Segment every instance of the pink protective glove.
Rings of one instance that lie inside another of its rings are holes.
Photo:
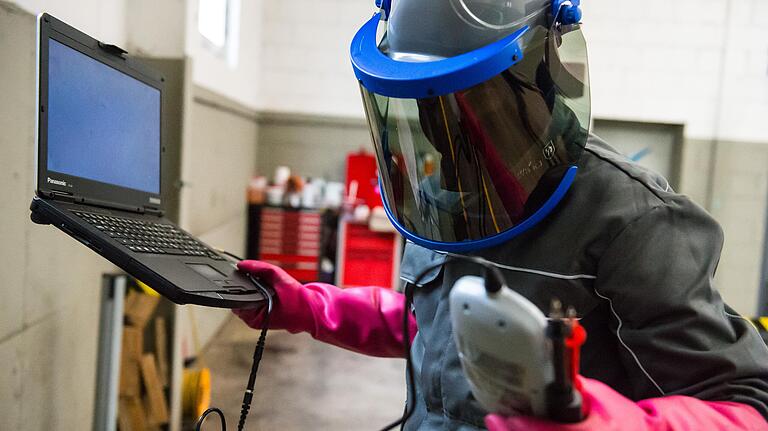
[[[638,402],[631,401],[601,382],[581,377],[581,381],[583,385],[582,394],[589,411],[588,417],[584,421],[574,424],[560,424],[526,416],[506,417],[495,415],[486,415],[485,422],[489,431],[507,431],[516,430],[539,431],[582,431],[589,430],[612,431],[711,431],[768,430],[768,422],[752,407],[741,403],[705,401],[685,396],[671,396],[642,400]]]
[[[404,357],[403,330],[404,297],[401,293],[378,287],[364,287],[341,289],[335,286],[321,283],[301,284],[280,268],[262,261],[247,260],[239,262],[238,269],[256,276],[276,290],[276,298],[269,324],[271,329],[285,329],[292,333],[309,332],[315,339],[363,354],[381,357]],[[252,328],[261,328],[264,309],[241,309],[233,311]],[[409,315],[409,334],[412,339],[417,330],[415,318]]]

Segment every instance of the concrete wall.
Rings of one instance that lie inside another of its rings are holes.
[[[242,256],[245,250],[246,210],[246,186],[256,167],[256,146],[258,129],[255,112],[222,96],[198,87],[190,90],[189,115],[185,121],[185,137],[182,158],[182,188],[180,221],[182,227],[211,245]],[[219,329],[221,323],[231,315],[229,311],[202,307],[186,306],[181,308],[181,320],[184,324],[182,354],[187,357],[196,353],[190,325],[195,318],[200,343],[204,346]]]
[[[345,158],[348,153],[362,150],[373,152],[370,137],[370,133],[366,123],[363,119],[337,118],[302,114],[274,113],[260,114],[259,121],[257,171],[263,175],[272,176],[277,166],[288,166],[296,173],[303,176],[320,177],[335,181],[344,181]]]
[[[97,255],[51,226],[34,226],[29,220],[29,205],[34,189],[35,48],[35,16],[0,1],[0,108],[0,182],[3,186],[3,201],[0,215],[0,365],[0,428],[37,430],[48,429],[82,429],[90,426],[93,410],[96,368],[96,355],[101,274],[115,269]]]
[[[197,29],[197,18],[198,0],[187,0],[186,41],[186,54],[194,59],[193,82],[252,109],[259,107],[259,86],[262,67],[261,46],[263,10],[262,1],[242,0],[237,1],[240,5],[240,14],[235,37],[236,62],[232,63],[227,58],[212,51]]]
[[[125,45],[126,40],[125,33],[125,12],[126,0],[16,0],[12,1],[27,11],[36,15],[41,12],[46,12],[98,39],[121,46]]]
[[[233,63],[209,49],[197,31],[198,0],[164,0],[159,2],[151,0],[12,0],[16,4],[34,14],[45,11],[98,39],[119,45],[132,53],[148,57],[168,57],[179,58],[186,56],[194,59],[194,70],[191,77],[194,82],[251,108],[260,107],[259,98],[261,67],[262,1],[237,0],[240,6],[240,18],[236,21],[235,46],[237,61]]]
[[[686,137],[700,139],[718,138],[738,142],[768,142],[768,128],[762,127],[762,119],[768,117],[768,38],[761,36],[768,21],[768,4],[763,0],[679,0],[671,3],[664,0],[649,0],[627,17],[626,4],[610,0],[592,0],[583,4],[586,37],[588,41],[595,117],[686,125]],[[264,109],[325,115],[362,117],[359,94],[349,62],[349,42],[358,28],[375,10],[372,1],[348,0],[326,0],[321,7],[309,0],[263,0],[260,107]]]
[[[27,11],[35,15],[42,12],[46,12],[100,40],[121,46],[126,44],[125,0],[14,0],[11,1]]]
[[[185,53],[187,5],[187,0],[165,0],[161,1],[149,0],[126,0],[124,9],[125,35],[125,49],[134,55],[138,54],[147,57],[183,58]]]
[[[726,234],[726,240],[716,279],[717,286],[735,309],[743,313],[753,314],[758,311],[757,301],[765,248],[766,208],[766,199],[768,195],[768,145],[739,142],[718,142],[714,152],[717,162],[713,173],[712,198],[709,209],[716,219],[719,220]]]
[[[323,0],[322,4],[309,0],[263,0],[262,27],[262,52],[259,107],[269,111],[281,111],[305,113],[334,117],[346,117],[363,118],[363,113],[359,90],[349,59],[349,47],[353,36],[362,23],[371,16],[375,9],[373,0]]]
[[[594,0],[584,4],[585,30],[589,45],[595,115],[601,117],[686,124],[687,137],[699,139],[718,139],[734,141],[768,142],[768,129],[762,126],[760,119],[768,117],[768,82],[765,78],[768,67],[768,39],[759,35],[767,20],[768,4],[762,0],[681,0],[670,3],[662,0],[650,0],[632,12],[630,22],[626,17],[626,5],[608,0]]]

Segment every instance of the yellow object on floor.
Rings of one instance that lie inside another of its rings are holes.
[[[195,369],[188,368],[183,371],[182,394],[182,411],[185,418],[196,419],[210,406],[211,398],[211,376],[209,368]]]

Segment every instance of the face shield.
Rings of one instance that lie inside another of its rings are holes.
[[[562,25],[556,16],[545,24],[528,16],[529,25],[518,22],[513,33],[491,44],[461,55],[427,62],[401,61],[387,52],[387,40],[375,43],[376,17],[363,27],[353,42],[352,55],[377,156],[383,200],[391,221],[406,238],[432,249],[451,251],[467,251],[499,244],[531,227],[552,211],[571,185],[587,138],[590,121],[590,101],[585,43],[578,24]],[[455,7],[465,7],[466,17],[486,24],[515,26],[504,22],[505,17],[482,1],[450,0]]]

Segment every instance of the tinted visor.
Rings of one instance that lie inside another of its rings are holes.
[[[547,202],[562,181],[566,171],[578,161],[586,142],[590,117],[589,93],[584,39],[578,26],[558,27],[552,29],[538,28],[529,33],[523,59],[493,78],[465,90],[430,98],[416,99],[393,98],[373,93],[360,86],[377,154],[384,198],[391,216],[402,229],[422,239],[448,243],[482,240],[508,231],[528,219]]]

